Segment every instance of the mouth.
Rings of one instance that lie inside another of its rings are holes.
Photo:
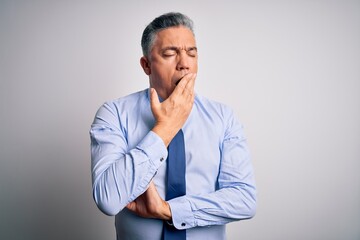
[[[182,76],[175,84],[175,85],[179,85],[177,84],[182,80],[184,76]]]

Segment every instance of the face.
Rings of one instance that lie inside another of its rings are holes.
[[[187,28],[180,26],[176,27],[171,27],[163,30],[157,33],[152,49],[148,58],[142,57],[140,62],[146,74],[149,75],[150,87],[155,88],[158,94],[162,99],[166,99],[172,93],[178,82],[182,77],[188,73],[197,73],[198,67],[197,63],[198,57],[195,39],[193,33]]]

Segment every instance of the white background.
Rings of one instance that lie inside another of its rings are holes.
[[[143,29],[154,17],[169,11],[182,11],[194,20],[199,52],[200,67],[196,88],[198,93],[230,105],[244,125],[251,150],[258,188],[258,208],[256,217],[251,220],[228,224],[228,239],[280,240],[329,239],[355,240],[360,238],[360,80],[360,2],[347,0],[329,1],[316,0],[292,1],[133,1],[14,1],[0,0],[0,7],[0,215],[0,239],[115,239],[114,219],[104,215],[96,208],[91,193],[89,142],[89,128],[97,109],[103,102],[146,88],[148,81],[139,64],[141,55],[140,40]]]

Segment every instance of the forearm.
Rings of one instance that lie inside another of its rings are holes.
[[[199,226],[222,225],[233,221],[251,218],[254,216],[256,209],[256,203],[255,188],[252,186],[240,185],[235,187],[224,188],[211,193],[203,194],[195,196],[184,196],[168,201],[171,209],[173,222],[176,228],[181,229],[185,229]]]
[[[225,224],[232,221],[250,218],[254,216],[256,209],[256,190],[254,174],[246,141],[243,135],[241,125],[234,121],[229,121],[229,127],[221,146],[221,155],[220,159],[219,172],[215,182],[210,182],[206,185],[198,185],[203,188],[197,190],[193,188],[192,192],[188,192],[186,196],[174,199],[169,201],[172,213],[174,224],[177,228],[184,228],[200,226],[216,225]],[[194,174],[187,177],[193,181],[193,185],[202,179],[202,175]],[[207,159],[205,154],[202,159]],[[198,162],[204,162],[201,158]],[[213,189],[215,185],[217,188]]]
[[[127,204],[135,199],[146,190],[151,180],[154,176],[157,170],[166,158],[167,152],[161,140],[155,134],[150,132],[137,147],[131,150],[127,153],[115,153],[114,149],[106,148],[104,143],[101,145],[94,143],[99,141],[99,137],[92,143],[92,153],[93,193],[95,201],[100,209],[105,213],[109,215],[115,215],[124,208]]]

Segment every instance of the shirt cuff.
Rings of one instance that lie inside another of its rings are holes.
[[[143,138],[143,140],[139,143],[137,148],[143,151],[148,157],[156,169],[158,169],[167,158],[168,152],[166,147],[162,139],[155,133],[151,131]]]
[[[169,203],[172,215],[172,222],[175,228],[179,229],[179,230],[191,228],[196,226],[195,218],[191,208],[190,202],[186,199],[186,195],[181,197],[175,198],[168,201],[167,202]]]

